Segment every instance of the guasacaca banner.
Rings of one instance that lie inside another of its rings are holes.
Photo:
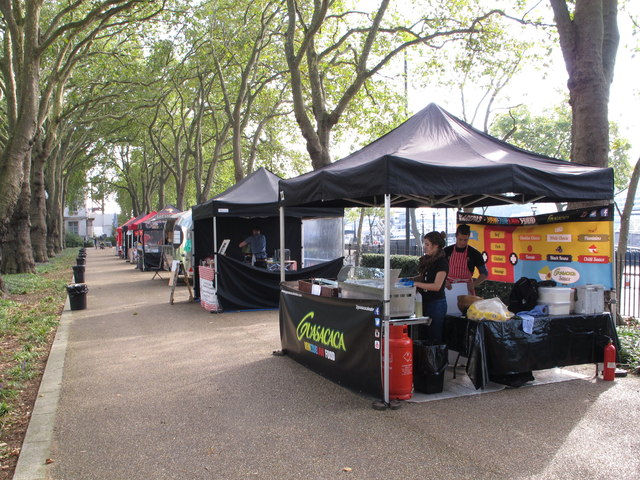
[[[368,393],[378,397],[382,397],[381,364],[380,360],[381,346],[381,302],[374,300],[361,300],[314,296],[283,285],[281,290],[279,314],[281,343],[286,354],[301,364],[325,377],[352,389]]]
[[[553,280],[562,285],[572,287],[588,284],[600,284],[607,288],[613,288],[613,216],[614,210],[613,205],[588,208],[524,217],[497,217],[461,212],[457,213],[457,222],[471,225],[470,245],[482,252],[488,269],[490,281],[513,282],[522,277],[534,278],[538,280]]]

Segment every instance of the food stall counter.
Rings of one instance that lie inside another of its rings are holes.
[[[483,388],[490,381],[516,386],[527,380],[533,380],[532,371],[565,366],[602,362],[604,349],[610,337],[619,352],[619,342],[612,316],[608,313],[595,314],[567,315],[540,317],[536,318],[530,335],[523,330],[523,320],[515,317],[507,321],[470,320],[465,317],[447,316],[445,322],[445,338],[449,349],[457,352],[468,358],[466,370],[476,389]]]

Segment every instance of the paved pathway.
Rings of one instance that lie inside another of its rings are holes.
[[[313,373],[288,358],[270,355],[279,345],[277,311],[209,314],[187,299],[186,287],[178,287],[175,304],[170,307],[167,280],[151,279],[152,273],[139,271],[113,255],[113,250],[88,250],[86,279],[90,289],[87,310],[65,313],[48,367],[52,381],[45,381],[28,435],[15,478],[68,480],[259,479],[391,479],[563,479],[640,479],[640,379],[634,376],[606,383],[598,379],[572,381],[433,402],[404,405],[400,410],[381,412],[371,409],[372,398],[349,391]],[[45,466],[46,457],[54,461]]]

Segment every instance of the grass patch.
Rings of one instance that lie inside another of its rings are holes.
[[[620,357],[622,363],[630,365],[632,371],[639,371],[640,367],[640,321],[637,319],[630,319],[626,325],[616,327],[621,346]]]
[[[26,382],[38,376],[38,363],[48,353],[49,339],[56,327],[66,299],[66,285],[72,281],[73,274],[72,267],[78,252],[77,247],[66,250],[46,264],[37,264],[35,274],[3,275],[8,297],[0,299],[0,383],[0,438],[5,427],[11,423],[12,413],[18,404],[20,394]]]

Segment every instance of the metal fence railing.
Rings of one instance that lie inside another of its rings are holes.
[[[419,256],[423,255],[421,246],[417,246],[412,242],[407,249],[405,242],[392,242],[390,246],[390,255],[402,255]],[[384,254],[384,245],[374,245],[366,244],[361,246],[361,253],[365,254],[367,253]],[[345,244],[345,256],[354,256],[356,249],[356,244]]]
[[[617,290],[618,304],[617,309],[619,314],[623,317],[629,317],[640,318],[640,249],[633,248],[629,248],[623,258],[619,258],[616,252],[616,270],[618,278],[620,278],[620,284]]]

